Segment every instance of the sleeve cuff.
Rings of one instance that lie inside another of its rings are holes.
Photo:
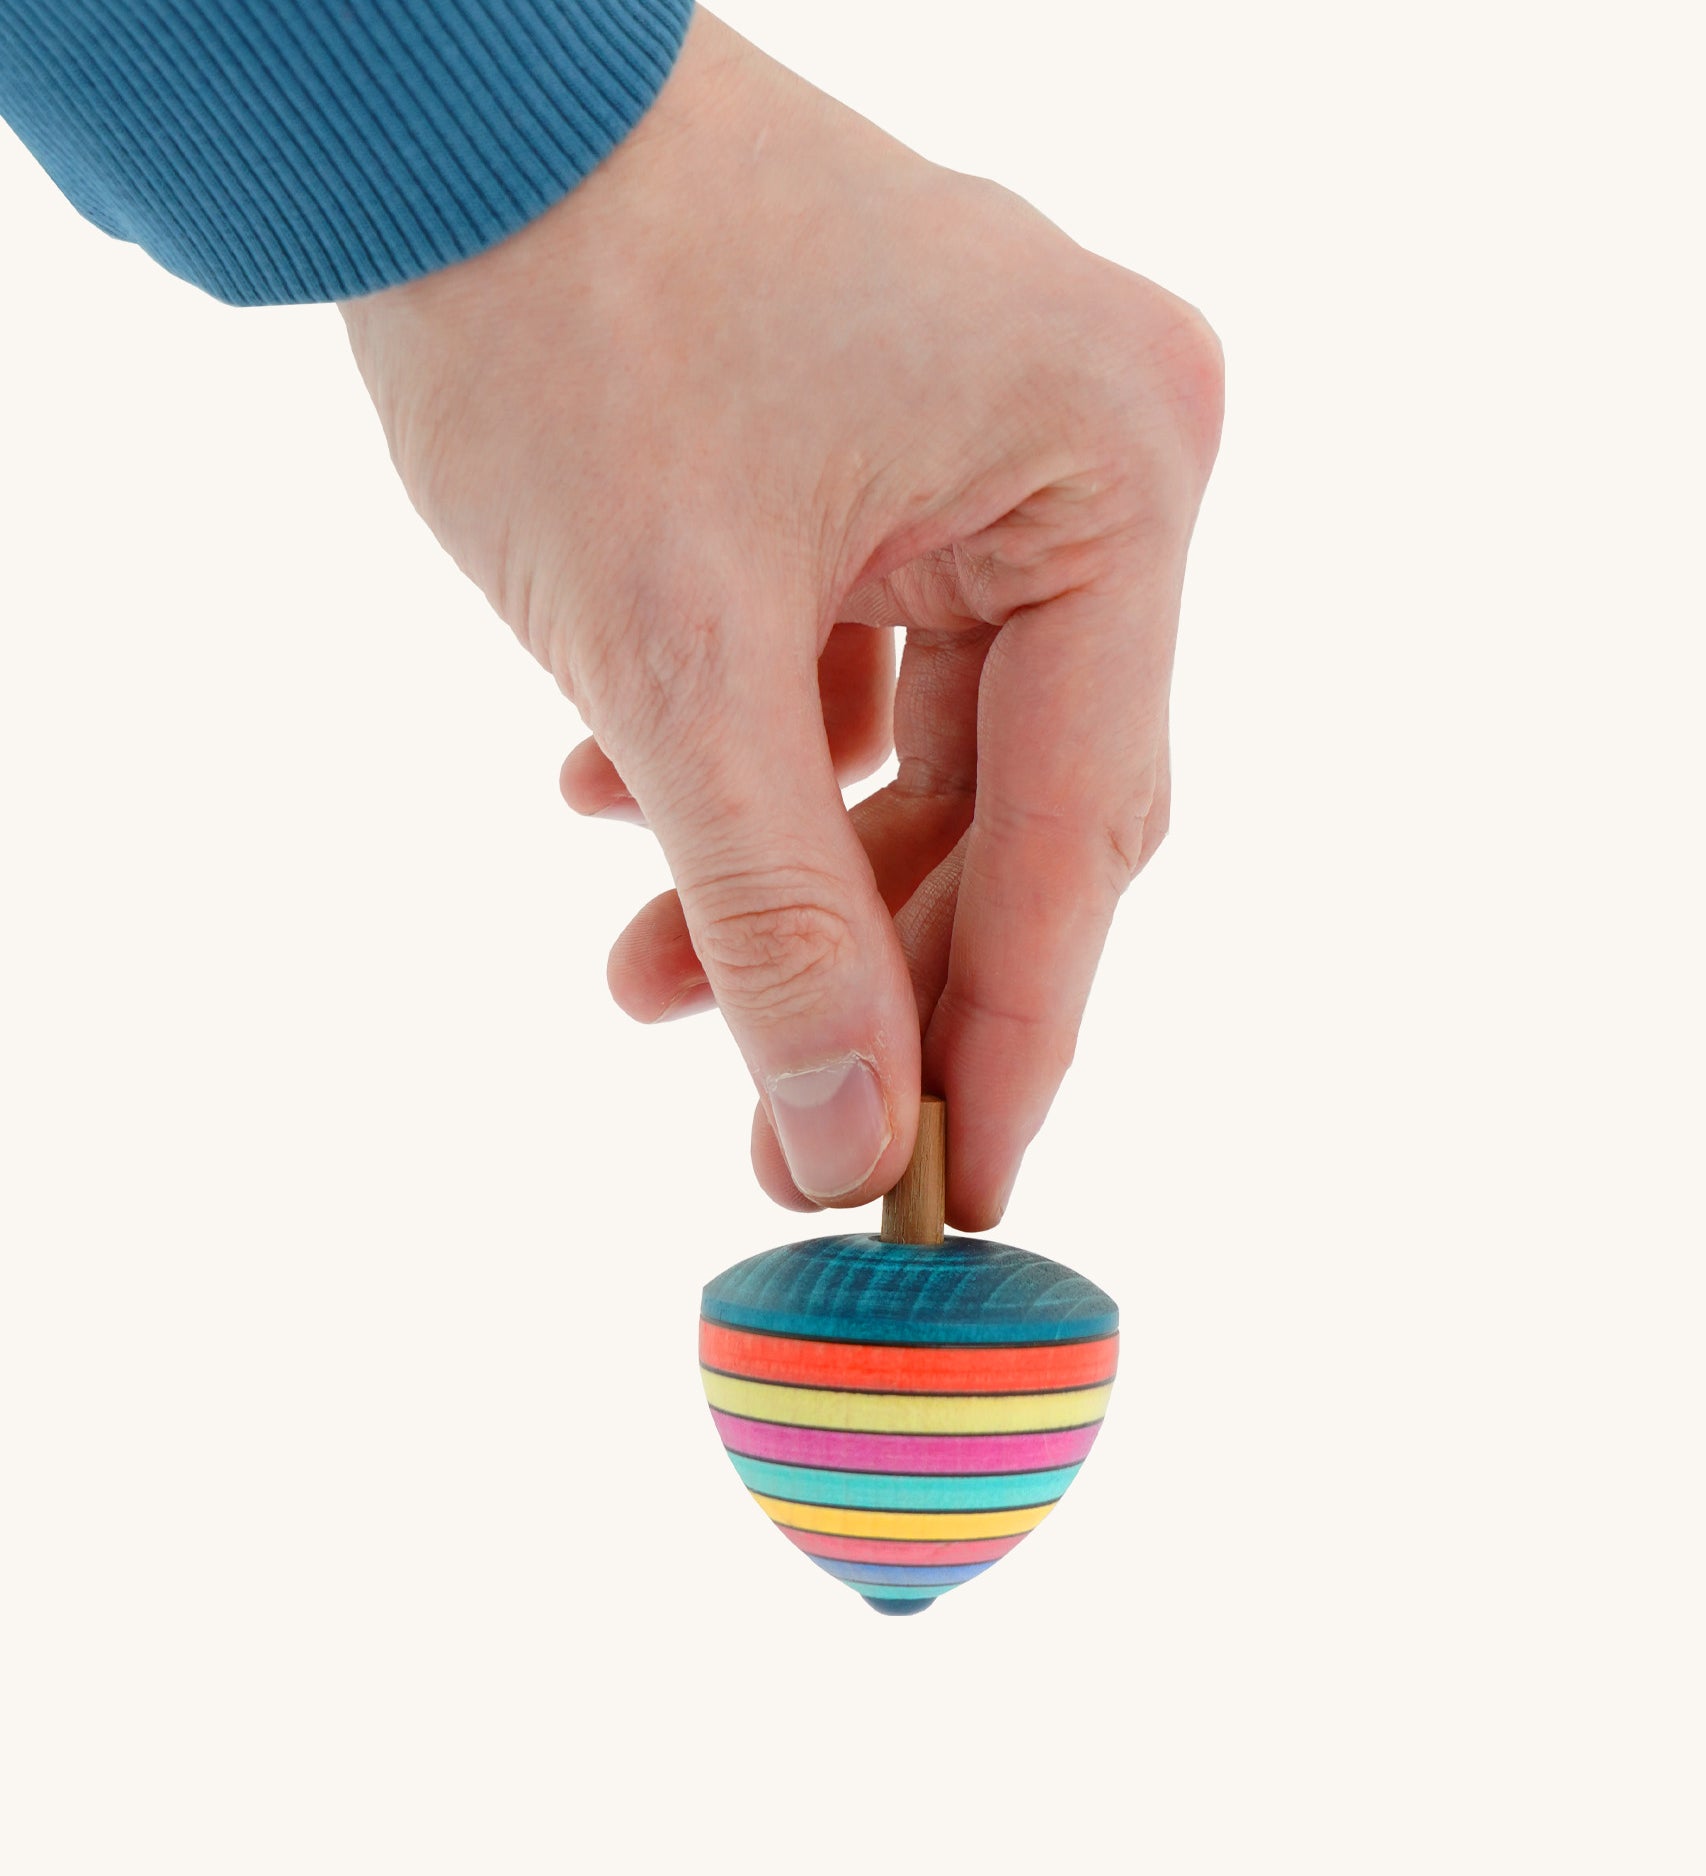
[[[169,270],[230,304],[284,304],[349,298],[431,272],[495,244],[563,197],[617,145],[649,107],[676,60],[693,8],[689,0],[0,0],[0,110],[79,211],[113,235],[135,242]]]

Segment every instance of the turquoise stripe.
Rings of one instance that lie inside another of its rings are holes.
[[[846,1472],[785,1465],[730,1452],[729,1456],[744,1484],[763,1495],[814,1505],[894,1511],[969,1511],[1001,1509],[1051,1503],[1062,1495],[1079,1469],[1078,1464],[1049,1470],[987,1475],[922,1475]]]
[[[848,1584],[866,1599],[879,1600],[932,1600],[946,1592],[940,1587],[899,1586],[859,1583]]]

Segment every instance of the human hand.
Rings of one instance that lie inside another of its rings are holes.
[[[700,12],[653,108],[599,170],[517,236],[445,271],[343,305],[352,344],[410,496],[440,539],[575,704],[593,735],[564,764],[563,793],[582,812],[640,812],[662,844],[677,887],[644,907],[613,948],[611,991],[643,1022],[716,1001],[759,1087],[753,1158],[761,1183],[783,1204],[863,1203],[896,1182],[910,1154],[921,1078],[949,1098],[949,1223],[971,1231],[992,1226],[1070,1060],[1092,977],[1119,897],[1163,837],[1169,801],[1167,699],[1187,544],[1219,439],[1220,348],[1200,314],[1153,284],[1085,251],[1007,190],[927,163]],[[887,753],[894,626],[907,634],[891,714],[899,777],[848,813],[839,790]]]

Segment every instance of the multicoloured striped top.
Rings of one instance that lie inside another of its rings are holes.
[[[1097,1287],[1058,1263],[997,1242],[949,1237],[940,1247],[897,1245],[858,1235],[809,1240],[748,1258],[705,1287],[700,1328],[700,1367],[716,1427],[737,1471],[759,1504],[793,1543],[885,1613],[912,1613],[990,1566],[1040,1523],[1077,1473],[1101,1425],[1117,1363],[1117,1306]]]

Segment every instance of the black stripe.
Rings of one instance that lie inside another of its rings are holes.
[[[801,1332],[760,1329],[706,1316],[702,1313],[700,1323],[737,1333],[754,1335],[781,1341],[812,1341],[834,1345],[954,1351],[1035,1350],[1083,1345],[1116,1339],[1120,1332],[1117,1328],[1102,1333],[1038,1342],[964,1342],[930,1343],[885,1340],[862,1336],[856,1340]]]

